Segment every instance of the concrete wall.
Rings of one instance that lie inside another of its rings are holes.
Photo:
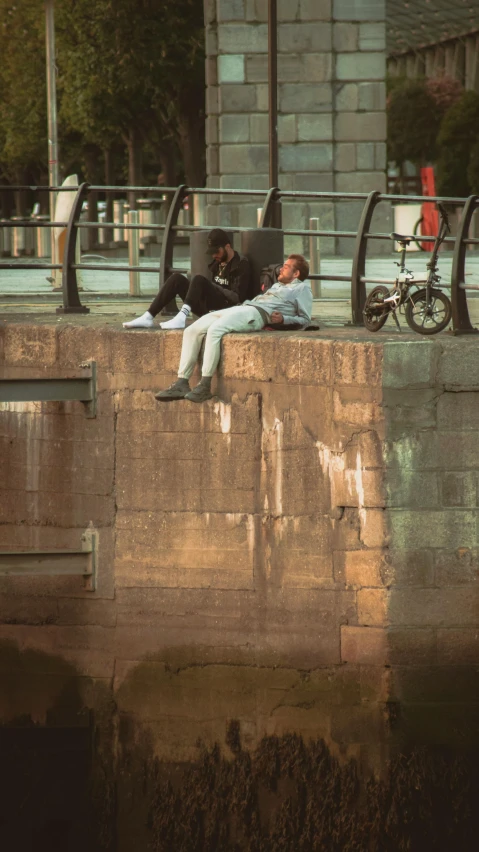
[[[351,192],[385,191],[386,147],[385,82],[385,1],[379,0],[278,0],[278,84],[279,186],[284,190]],[[207,105],[207,161],[208,185],[213,187],[268,188],[268,111],[267,0],[205,0]],[[284,203],[283,222],[286,229],[305,228],[310,215],[319,217],[321,229],[353,230],[357,227],[358,211],[353,204],[311,203]],[[214,198],[208,212],[210,222],[255,227],[257,203],[229,203],[224,196],[219,204]],[[290,250],[303,250],[303,239],[290,237]]]
[[[125,730],[134,729],[133,743],[147,736],[148,752],[170,762],[193,760],[199,753],[198,742],[226,744],[229,720],[237,718],[245,747],[252,750],[265,734],[301,733],[305,738],[323,736],[333,754],[358,758],[364,771],[383,768],[391,748],[415,743],[478,745],[477,687],[479,600],[477,573],[479,371],[473,340],[357,338],[356,332],[237,335],[225,338],[217,398],[206,404],[158,404],[151,393],[173,380],[181,343],[181,333],[124,332],[75,326],[12,324],[1,329],[2,375],[63,375],[90,357],[98,361],[99,389],[98,418],[86,420],[81,403],[0,403],[1,549],[77,548],[81,531],[92,521],[100,536],[98,591],[84,592],[78,579],[9,577],[0,580],[0,722],[29,718],[40,725],[62,724],[89,708],[104,721],[113,753],[125,748]]]

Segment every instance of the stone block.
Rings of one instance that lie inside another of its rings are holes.
[[[219,112],[219,90],[217,86],[209,86],[206,90],[206,111],[208,115],[217,115]]]
[[[447,347],[443,349],[439,364],[439,369],[437,379],[439,385],[444,384],[447,390],[479,390],[479,365],[475,356],[474,339],[461,338],[461,340],[448,341]]]
[[[361,460],[358,453],[357,467],[338,471],[333,470],[331,474],[332,500],[333,505],[340,506],[376,508],[386,506],[386,498],[383,472],[379,470],[364,470],[361,465]]]
[[[304,82],[315,83],[323,83],[330,82],[332,78],[332,56],[330,52],[327,53],[308,53],[303,55],[302,60],[303,66],[301,78]]]
[[[375,153],[374,146],[369,143],[359,143],[356,147],[356,157],[357,169],[360,171],[374,171],[375,159]]]
[[[205,33],[205,52],[206,56],[216,56],[218,53],[218,38],[217,31],[216,27],[207,27]]]
[[[296,143],[296,115],[280,115],[278,118],[278,140],[280,144],[289,143]]]
[[[244,145],[222,145],[220,151],[220,168],[221,172],[232,172],[248,174],[252,174],[266,170],[268,165],[268,149],[267,145],[258,145],[246,144]]]
[[[332,141],[333,132],[332,127],[332,116],[325,114],[316,115],[313,114],[299,115],[297,120],[298,128],[298,142],[324,141]]]
[[[477,549],[459,548],[455,551],[440,551],[436,553],[435,566],[435,584],[439,587],[471,584],[477,587],[479,574],[479,555]],[[471,593],[475,593],[475,589],[473,589]]]
[[[218,174],[219,170],[219,145],[211,145],[207,147],[206,156],[206,169],[208,175],[213,175]]]
[[[250,128],[251,142],[256,143],[268,143],[269,135],[269,122],[268,115],[264,114],[254,114],[250,116],[249,123]]]
[[[383,708],[374,703],[371,705],[367,704],[354,707],[342,707],[334,708],[331,723],[331,735],[334,742],[341,743],[370,743],[385,742],[388,736],[386,717]]]
[[[245,18],[245,0],[217,0],[217,16],[218,22],[231,21],[243,21]]]
[[[344,193],[368,193],[375,190],[385,191],[385,175],[381,172],[360,172],[358,171],[354,173],[337,174],[336,179],[336,191]]]
[[[293,54],[291,55],[285,54],[284,56],[280,56],[278,64],[278,80],[280,83],[291,82],[298,82],[304,79],[303,68],[303,56]]]
[[[474,507],[478,504],[477,485],[477,474],[471,471],[469,472],[444,472],[441,476],[441,493],[442,505],[446,507]]]
[[[386,51],[386,24],[382,20],[381,22],[369,23],[361,23],[359,26],[359,50],[364,51]]]
[[[218,37],[219,53],[230,53],[234,54],[241,53],[267,53],[267,26],[263,24],[224,24],[219,30]]]
[[[386,109],[386,91],[384,82],[360,82],[358,85],[358,94],[357,109],[364,110],[371,112],[380,112]]]
[[[254,111],[257,105],[258,86],[247,84],[241,85],[232,83],[219,86],[218,91],[218,96],[219,112],[223,114],[228,113],[241,113]]]
[[[386,139],[386,118],[385,113],[377,113],[371,114],[365,113],[343,112],[336,115],[335,124],[335,139],[340,142],[383,141]]]
[[[257,108],[259,112],[267,112],[269,109],[269,88],[267,84],[258,84],[256,88],[257,94]]]
[[[398,589],[394,588],[390,589],[389,608],[389,615],[390,623],[394,625],[407,625],[421,627],[429,627],[446,628],[450,626],[455,627],[474,627],[477,623],[478,594],[471,594],[470,586],[423,589]]]
[[[379,170],[386,169],[387,161],[387,148],[386,143],[375,143],[374,148],[375,153],[374,162],[374,169]]]
[[[358,85],[355,83],[335,83],[336,109],[339,112],[355,113],[358,109],[359,100]],[[352,139],[350,140],[354,142],[356,140]]]
[[[304,83],[295,84],[291,83],[279,84],[279,108],[282,113],[308,113],[330,112],[332,107],[332,93],[331,86],[327,83],[322,84]]]
[[[342,625],[341,630],[341,662],[355,665],[378,666],[383,666],[387,663],[388,651],[386,631],[382,628],[372,627],[358,627]]]
[[[408,550],[388,549],[381,571],[383,581],[385,585],[397,587],[404,586],[413,586],[426,587],[435,585],[434,559],[432,550]]]
[[[336,343],[333,350],[333,373],[335,385],[358,385],[370,388],[375,387],[380,387],[382,376],[383,347],[379,344],[342,341]]]
[[[205,27],[216,22],[216,0],[204,0],[204,19]]]
[[[394,682],[396,696],[403,702],[430,702],[436,704],[456,702],[477,702],[479,698],[479,680],[476,667],[464,666],[431,666],[411,667],[406,665],[395,673]]]
[[[384,589],[358,589],[357,594],[358,623],[365,626],[374,627],[385,626],[388,622],[388,604],[389,592]]]
[[[245,58],[244,54],[223,54],[218,57],[217,63],[218,71],[218,81],[220,84],[225,83],[245,83]]]
[[[35,367],[37,371],[36,375],[40,377],[44,368],[57,363],[57,350],[58,344],[56,328],[47,326],[19,325],[9,324],[4,331],[4,359],[6,365],[10,365]]]
[[[388,661],[391,666],[416,666],[421,667],[434,664],[437,658],[436,647],[436,630],[430,629],[404,628],[406,629],[387,628],[386,632],[388,649],[387,653]]]
[[[373,550],[365,549],[353,551],[335,551],[334,556],[334,577],[337,582],[343,582],[347,585],[355,586],[359,588],[366,587],[380,587],[384,586],[383,575],[386,564],[386,555],[382,549]]]
[[[246,0],[246,21],[267,22],[268,18],[268,0]]]
[[[380,402],[382,396],[377,388],[359,387],[340,387],[334,390],[333,401],[334,420],[338,423],[348,423],[357,426],[368,426],[372,424],[382,422],[383,414]]]
[[[383,80],[386,72],[386,57],[385,52],[369,53],[355,52],[357,53],[338,53],[336,56],[336,76],[339,81],[374,80]]]
[[[216,86],[218,83],[218,64],[217,57],[216,56],[212,57],[207,57],[205,60],[205,81],[207,87],[212,86]]]
[[[415,508],[419,509],[438,508],[440,504],[438,481],[438,473],[430,471],[422,472],[420,479],[409,471],[389,471],[386,480],[387,506],[395,508]]]
[[[476,513],[471,510],[459,509],[425,510],[421,511],[419,519],[417,511],[390,509],[388,513],[391,530],[391,546],[401,549],[429,548],[427,547],[440,548],[474,547],[476,543]]]
[[[383,364],[384,362],[383,383],[384,388],[409,388],[432,387],[436,386],[436,377],[441,351],[441,344],[429,341],[417,341],[406,343],[387,341],[384,345]]]
[[[338,172],[352,172],[356,170],[356,145],[353,143],[336,143],[336,155],[335,164]]]
[[[218,144],[219,140],[218,127],[218,118],[215,116],[207,116],[205,124],[205,136],[207,145],[214,145]]]
[[[464,628],[452,627],[450,628],[437,630],[437,659],[439,664],[463,666],[479,664],[479,633],[477,628]]]
[[[332,14],[332,4],[331,0],[300,0],[300,16],[301,20],[309,22],[318,20],[323,21],[330,21]]]
[[[476,392],[464,392],[460,393],[450,392],[444,392],[437,398],[437,424],[439,429],[444,430],[477,430],[479,421],[479,394]]]
[[[247,83],[266,82],[268,79],[268,61],[265,55],[254,54],[245,56],[245,73]]]
[[[219,139],[222,144],[233,144],[237,143],[248,142],[250,138],[250,131],[248,117],[244,115],[225,114],[219,117]]]
[[[278,0],[278,6],[277,11],[278,21],[283,22],[295,21],[299,14],[300,0]]]
[[[333,14],[333,18],[337,21],[357,21],[361,22],[380,21],[384,21],[386,13],[385,0],[333,0],[332,10]]]
[[[309,23],[298,22],[289,24],[278,24],[278,51],[286,53],[291,53],[326,52],[330,50],[331,42],[331,24],[325,23],[321,26],[313,26]]]
[[[279,156],[280,168],[284,171],[290,172],[321,171],[328,171],[332,170],[333,156],[332,144],[325,143],[311,144],[299,143],[294,145],[290,145],[284,144],[280,149]]]
[[[389,467],[400,465],[409,470],[425,470],[429,469],[446,470],[450,469],[452,458],[455,471],[467,471],[479,468],[479,447],[472,432],[442,432],[431,431],[427,432],[419,432],[414,436],[404,438],[387,447],[385,458]]]
[[[357,24],[345,23],[335,23],[333,26],[333,46],[336,53],[357,52],[359,48],[359,27]]]
[[[360,510],[359,514],[360,522],[360,540],[365,547],[372,548],[380,548],[389,546],[389,528],[387,515],[382,509],[370,508],[365,508]]]

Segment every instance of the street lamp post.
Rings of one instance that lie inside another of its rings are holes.
[[[57,126],[56,87],[55,42],[54,13],[54,0],[45,0],[46,26],[46,62],[47,96],[48,132],[48,157],[49,187],[58,186],[59,180]],[[49,192],[50,218],[53,223],[55,215],[56,193]],[[58,255],[56,242],[54,233],[52,231],[52,264],[56,264]],[[57,270],[53,269],[51,275],[55,285]]]
[[[278,187],[279,174],[278,159],[278,109],[277,86],[277,0],[268,0],[268,79],[269,101],[269,187]],[[274,201],[272,207],[272,213],[270,223],[273,227],[281,228],[281,205],[279,201]]]

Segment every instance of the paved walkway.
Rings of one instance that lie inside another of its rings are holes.
[[[122,271],[115,272],[92,270],[82,272],[82,286],[81,299],[95,314],[128,319],[144,311],[145,305],[158,290],[158,273],[141,273],[141,297],[129,297],[129,273]],[[50,270],[6,270],[0,268],[0,315],[26,313],[51,314],[57,304],[61,304],[61,292],[54,292],[49,280]],[[325,280],[321,284],[321,299],[315,299],[313,315],[329,325],[343,325],[350,320],[350,284]],[[396,271],[397,253],[388,257],[374,258],[367,261],[366,274],[376,278],[393,278]],[[321,264],[321,273],[327,275],[351,275],[352,260],[341,258],[323,258]],[[429,256],[418,252],[410,252],[407,265],[419,278],[426,274],[425,267]],[[479,285],[479,251],[468,255],[466,278],[468,283]],[[451,278],[452,253],[444,252],[440,256],[439,270],[446,287]],[[479,325],[479,300],[475,292],[468,296],[472,323]],[[141,266],[159,266],[157,258],[142,258]],[[181,269],[188,265],[187,257],[179,255],[174,265]],[[106,263],[119,266],[128,264],[126,259],[109,258]],[[97,259],[91,263],[102,262]],[[16,262],[10,258],[7,262]]]

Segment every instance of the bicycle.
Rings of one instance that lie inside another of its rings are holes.
[[[368,330],[375,332],[382,328],[391,313],[399,330],[400,328],[397,313],[403,307],[407,323],[412,330],[423,335],[431,335],[439,332],[447,326],[452,316],[452,307],[449,299],[437,286],[441,279],[437,272],[438,267],[437,258],[439,248],[450,229],[447,212],[442,204],[438,204],[440,219],[439,231],[435,239],[431,257],[427,265],[428,274],[426,280],[416,282],[412,271],[405,267],[407,247],[414,238],[394,233],[390,236],[401,245],[400,262],[395,264],[400,267],[392,290],[382,285],[375,287],[367,297],[363,311],[364,324]],[[411,293],[411,287],[417,287],[424,282],[426,286]]]

